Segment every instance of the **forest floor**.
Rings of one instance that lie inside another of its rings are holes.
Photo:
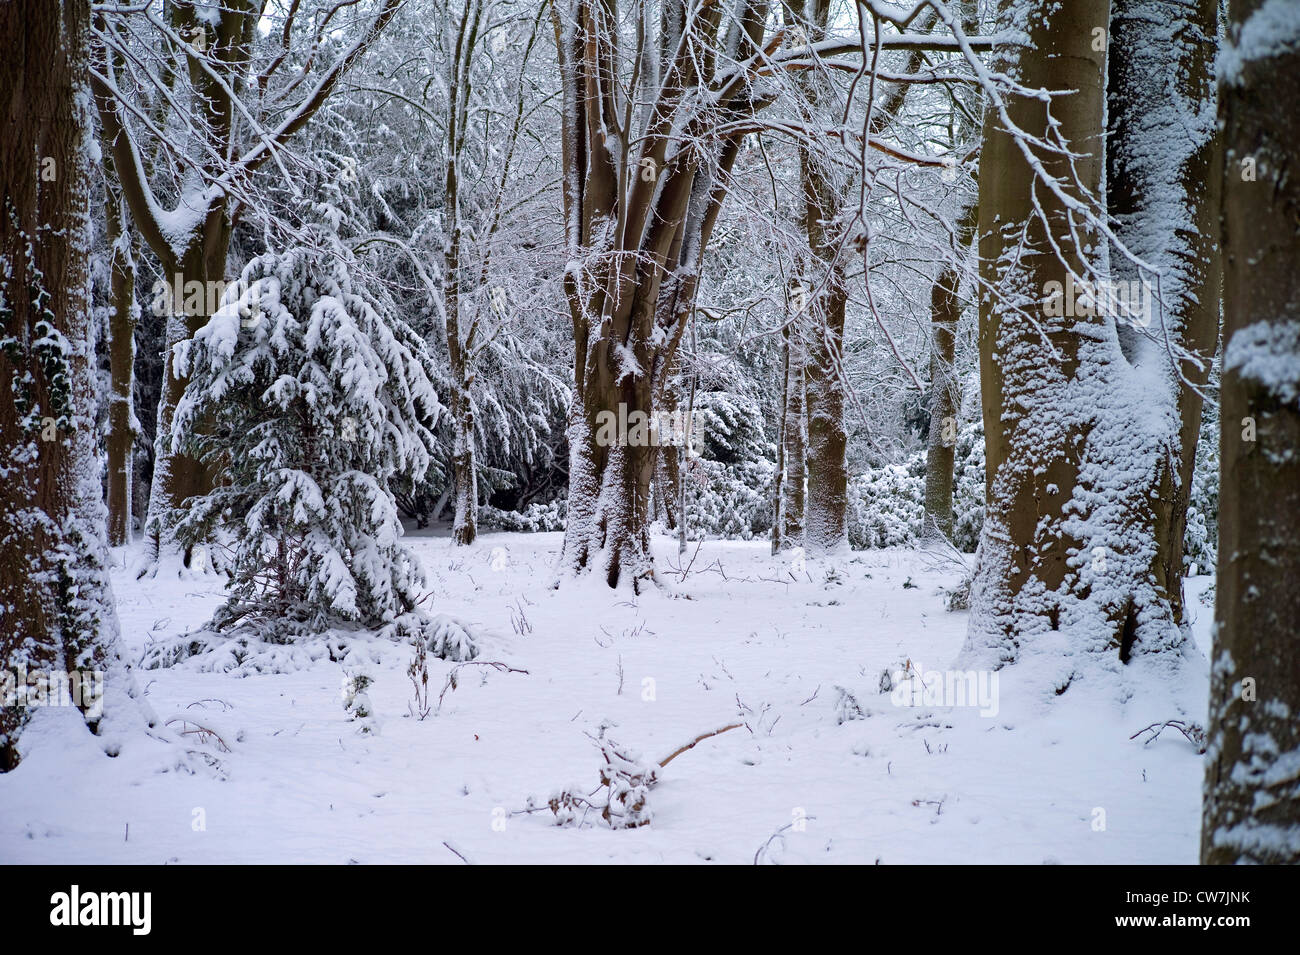
[[[1018,665],[998,671],[997,694],[982,706],[905,706],[880,689],[880,674],[910,661],[924,672],[955,667],[968,615],[944,610],[942,590],[962,577],[957,563],[907,549],[857,552],[840,565],[841,583],[827,583],[814,565],[796,575],[789,555],[770,557],[766,542],[705,542],[683,580],[674,540],[654,540],[661,588],[635,598],[585,581],[551,588],[561,535],[484,533],[473,547],[457,549],[444,532],[420,531],[407,537],[436,584],[429,605],[486,633],[480,661],[502,661],[527,675],[467,666],[437,712],[422,720],[410,717],[409,646],[375,645],[377,734],[362,736],[341,705],[342,666],[325,659],[291,673],[244,676],[179,667],[139,673],[154,711],[196,713],[231,746],[187,738],[206,757],[177,760],[178,747],[143,737],[109,760],[90,734],[69,730],[75,711],[42,709],[29,727],[29,756],[0,779],[0,863],[689,863],[1029,863],[1196,863],[1203,757],[1172,728],[1148,745],[1130,736],[1149,724],[1179,717],[1204,723],[1206,684],[1204,656],[1212,611],[1199,599],[1212,578],[1186,581],[1197,645],[1180,667],[1136,670],[1112,681],[1101,669],[1057,697],[1042,666]],[[662,758],[703,733],[739,721],[746,725],[700,743],[665,766],[648,797],[651,825],[611,831],[593,812],[582,827],[558,828],[546,803],[552,792],[596,790],[602,756],[591,739],[608,720],[607,735],[646,757]],[[132,579],[130,550],[117,552],[114,585],[125,644],[137,656],[148,641],[201,625],[221,600],[221,577]],[[430,695],[435,706],[452,664],[430,657]]]

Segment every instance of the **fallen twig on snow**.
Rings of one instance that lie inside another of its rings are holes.
[[[1163,723],[1154,723],[1138,731],[1129,737],[1131,741],[1143,733],[1151,732],[1150,737],[1143,741],[1144,745],[1148,745],[1156,740],[1165,728],[1172,727],[1176,729],[1190,742],[1196,747],[1198,753],[1203,754],[1206,750],[1206,734],[1204,728],[1195,723],[1186,723],[1181,720],[1170,720]]]
[[[528,675],[529,671],[512,667],[499,661],[466,661],[457,664],[450,669],[447,680],[439,696],[435,714],[440,713],[444,697],[448,691],[456,689],[458,685],[457,674],[460,669],[467,666],[482,666],[491,668],[498,672],[518,673]]]

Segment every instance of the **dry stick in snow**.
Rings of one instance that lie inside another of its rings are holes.
[[[716,736],[733,729],[739,728],[744,724],[740,723],[735,723],[723,727],[700,735],[690,742],[684,745],[659,762],[660,769],[664,767],[675,758],[704,740]]]
[[[444,841],[443,844],[447,849],[462,860],[465,864],[469,865],[473,864],[468,858],[457,849],[448,841]]]
[[[224,752],[231,752],[231,748],[217,732],[187,717],[176,716],[165,721],[165,725],[170,726],[175,723],[181,722],[183,729],[176,731],[179,735],[197,735],[201,743],[205,743],[210,739],[215,740]]]
[[[440,713],[443,700],[448,690],[453,690],[457,687],[456,674],[459,669],[468,666],[483,666],[490,667],[498,672],[518,673],[528,675],[530,671],[511,667],[499,661],[466,661],[455,665],[449,672],[447,679],[438,699],[438,703],[435,713]]]

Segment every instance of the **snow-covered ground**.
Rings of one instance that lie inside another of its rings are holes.
[[[502,661],[527,675],[466,666],[438,712],[421,721],[408,716],[410,647],[375,645],[377,735],[361,735],[342,707],[342,666],[325,659],[295,672],[242,677],[184,667],[142,672],[150,705],[162,716],[186,709],[231,745],[187,739],[206,759],[144,737],[110,760],[89,733],[69,732],[72,710],[40,710],[24,739],[27,759],[0,780],[0,862],[273,863],[721,862],[856,863],[1196,863],[1203,758],[1172,728],[1149,746],[1128,737],[1149,724],[1177,717],[1204,722],[1206,683],[1203,655],[1212,611],[1198,599],[1210,578],[1187,581],[1198,645],[1181,666],[1086,661],[1065,694],[1053,692],[1068,646],[998,672],[995,716],[991,706],[901,706],[879,688],[881,672],[910,660],[926,672],[955,666],[967,615],[944,611],[941,589],[959,580],[958,566],[912,550],[861,551],[842,565],[842,582],[826,584],[820,567],[795,575],[790,555],[769,556],[767,543],[706,542],[682,581],[674,541],[654,542],[663,589],[635,598],[588,582],[550,587],[561,535],[485,534],[468,550],[436,532],[408,537],[436,584],[428,604],[488,633],[480,661]],[[558,789],[589,793],[597,787],[601,754],[590,738],[608,720],[607,736],[657,761],[701,734],[736,721],[746,726],[703,741],[671,762],[649,794],[650,826],[615,832],[602,824],[557,828],[545,800]],[[122,568],[113,577],[124,638],[130,651],[203,623],[220,601],[219,577],[134,579]],[[451,664],[430,658],[430,694],[436,702]],[[841,721],[846,714],[839,686],[855,697],[862,716]],[[525,813],[530,795],[543,811]]]

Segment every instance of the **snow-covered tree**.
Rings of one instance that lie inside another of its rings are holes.
[[[144,712],[133,700],[136,685],[120,653],[118,624],[108,569],[94,419],[92,380],[94,346],[88,269],[91,242],[89,161],[93,153],[93,120],[89,112],[88,37],[89,0],[18,0],[0,5],[0,101],[17,106],[0,170],[0,516],[0,665],[47,672],[104,671],[103,707],[82,707],[89,726],[105,739],[105,749],[115,756],[123,741],[114,726],[144,728]],[[21,757],[20,734],[31,713],[22,706],[0,705],[0,773],[13,768]]]
[[[180,540],[229,540],[232,582],[227,603],[213,619],[219,629],[250,623],[270,632],[316,632],[332,626],[376,628],[413,609],[423,573],[401,542],[402,530],[391,486],[396,480],[422,478],[435,450],[434,427],[441,407],[432,385],[422,342],[396,314],[391,299],[368,289],[355,273],[355,260],[329,229],[318,229],[318,244],[260,256],[249,263],[216,314],[177,350],[177,365],[190,379],[175,416],[173,446],[196,454],[218,477],[215,488],[192,501],[176,529]]]
[[[240,218],[261,216],[267,229],[276,225],[250,179],[266,163],[290,180],[288,142],[326,103],[338,83],[397,13],[401,0],[356,2],[295,2],[285,5],[245,0],[206,3],[195,0],[168,0],[164,4],[104,5],[95,20],[96,61],[91,76],[105,143],[132,222],[158,262],[170,292],[165,337],[167,351],[206,322],[213,290],[227,279],[226,266],[232,231]],[[164,362],[148,523],[156,542],[171,508],[211,487],[211,476],[192,458],[173,459],[167,435],[185,380]]]
[[[571,0],[552,4],[563,93],[564,217],[568,255],[565,284],[574,335],[574,398],[569,421],[570,473],[569,519],[560,570],[577,574],[593,570],[612,586],[654,577],[648,542],[654,449],[629,445],[601,446],[596,435],[599,417],[622,407],[649,416],[657,412],[698,292],[704,256],[730,190],[731,174],[746,135],[768,128],[756,116],[790,86],[789,76],[814,68],[819,57],[864,54],[862,33],[796,43],[784,51],[767,3],[693,5],[680,0],[661,3],[657,26],[647,5],[620,12],[619,4]],[[883,33],[870,39],[878,49],[952,48],[954,39]],[[824,126],[785,122],[778,127],[798,139],[849,137],[834,115]],[[878,146],[869,130],[853,133],[863,151]],[[841,497],[836,529],[843,537],[843,482],[838,482]],[[827,437],[832,458],[843,446],[833,434]],[[831,341],[827,360],[834,362],[839,346]],[[840,60],[835,69],[862,69]]]
[[[1202,337],[1213,325],[1211,277],[1196,224],[1209,221],[1203,180],[1213,131],[1204,71],[1214,41],[1213,10],[1182,5],[1183,30],[1119,4],[1134,19],[1117,32],[1136,48],[1105,42],[1112,4],[1101,0],[1062,7],[1038,2],[1004,2],[999,9],[1000,28],[1024,32],[1027,42],[1005,45],[981,76],[989,103],[981,157],[979,231],[982,284],[980,350],[988,477],[987,511],[974,586],[969,648],[993,664],[1008,663],[1045,633],[1068,630],[1080,654],[1129,656],[1182,645],[1170,592],[1181,584],[1166,574],[1167,510],[1157,502],[1174,494],[1186,403],[1179,399],[1186,367],[1209,373]],[[1152,64],[1136,81],[1168,75],[1171,84],[1106,137],[1107,59],[1132,55]],[[1108,150],[1119,151],[1132,208],[1114,229],[1109,222],[1103,176]],[[1187,63],[1187,72],[1168,73],[1158,64]],[[1057,88],[1071,92],[1049,97],[1042,91]],[[1155,108],[1169,110],[1152,123]]]
[[[1295,175],[1300,124],[1296,110],[1277,108],[1300,98],[1300,2],[1249,3],[1233,1],[1229,8],[1230,25],[1219,67],[1219,116],[1224,145],[1222,238],[1225,348],[1222,368],[1220,533],[1201,853],[1203,864],[1298,864],[1300,860],[1300,663],[1296,637],[1300,607],[1300,457],[1300,235],[1295,214],[1300,207],[1300,184]]]

